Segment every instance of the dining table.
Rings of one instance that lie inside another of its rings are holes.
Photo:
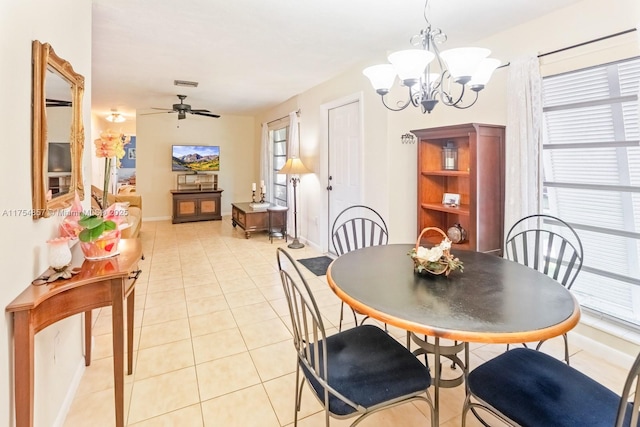
[[[408,331],[411,339],[419,347],[413,354],[433,353],[435,362],[432,382],[434,386],[435,426],[439,423],[439,403],[440,387],[454,387],[463,383],[469,371],[469,343],[521,343],[542,341],[566,333],[578,323],[580,318],[580,307],[574,296],[561,284],[539,271],[492,254],[451,248],[451,252],[463,262],[463,271],[454,270],[448,276],[414,272],[414,262],[409,254],[415,244],[390,244],[361,248],[340,256],[331,263],[327,271],[327,281],[334,293],[358,313]],[[461,375],[452,379],[442,379],[440,357],[445,357],[461,368]]]

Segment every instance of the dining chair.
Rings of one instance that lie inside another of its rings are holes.
[[[338,214],[333,223],[331,231],[331,237],[335,253],[339,256],[351,251],[371,246],[383,245],[387,245],[389,235],[387,226],[381,215],[373,209],[364,205],[355,205],[348,207]],[[341,331],[344,314],[344,302],[341,303],[339,326],[338,330]],[[355,324],[358,325],[357,314],[358,312],[352,308]],[[365,316],[360,323],[361,325],[369,316]]]
[[[568,289],[570,289],[582,268],[584,255],[582,242],[576,231],[564,221],[554,216],[543,214],[533,214],[525,217],[517,221],[508,232],[505,243],[505,254],[506,258],[539,271],[557,281]],[[568,338],[566,332],[563,336],[564,344],[564,361],[569,364]],[[536,350],[540,349],[545,340],[537,343]]]
[[[501,354],[471,371],[467,378],[467,396],[463,405],[462,426],[465,427],[469,409],[486,425],[478,413],[478,408],[486,411],[512,426],[560,427],[593,426],[611,427],[640,426],[639,416],[640,408],[640,353],[637,357],[630,370],[620,396],[584,374],[553,357],[533,349],[517,348]]]
[[[368,416],[378,411],[411,401],[425,401],[430,409],[432,427],[435,419],[434,407],[428,391],[431,381],[429,370],[412,353],[379,327],[371,325],[362,325],[327,336],[324,322],[312,292],[291,255],[282,248],[277,248],[277,262],[288,305],[292,325],[293,341],[297,356],[294,426],[297,426],[303,386],[306,381],[324,409],[326,427],[330,425],[330,417],[341,419],[358,416],[351,425],[355,426]]]

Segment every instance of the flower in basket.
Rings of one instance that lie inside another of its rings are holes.
[[[427,272],[435,275],[444,274],[448,276],[451,271],[456,270],[463,271],[463,264],[461,260],[450,253],[450,248],[452,243],[449,239],[445,237],[440,244],[429,249],[421,246],[412,249],[409,253],[414,262],[415,270],[419,273]]]

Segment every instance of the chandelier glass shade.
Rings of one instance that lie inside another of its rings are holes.
[[[403,110],[410,105],[421,108],[423,113],[430,113],[439,102],[460,109],[470,108],[477,101],[479,92],[485,87],[495,69],[500,65],[500,61],[489,57],[491,50],[483,48],[475,47],[454,48],[440,52],[438,45],[444,43],[448,37],[439,29],[433,29],[426,16],[426,3],[425,6],[425,18],[428,26],[412,38],[410,43],[417,48],[393,52],[388,57],[390,64],[374,65],[363,70],[363,74],[368,77],[373,87],[380,96],[385,107],[394,111]],[[397,77],[402,85],[408,88],[408,100],[399,102],[394,106],[388,104],[385,96],[389,93]]]

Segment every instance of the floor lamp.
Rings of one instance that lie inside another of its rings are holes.
[[[293,187],[293,193],[294,207],[293,211],[294,217],[294,237],[293,242],[287,246],[292,249],[299,249],[304,247],[305,245],[301,243],[298,238],[297,219],[297,185],[300,181],[299,176],[292,176],[291,180]],[[278,174],[297,175],[312,173],[304,165],[299,158],[289,158],[283,167],[278,172]]]

